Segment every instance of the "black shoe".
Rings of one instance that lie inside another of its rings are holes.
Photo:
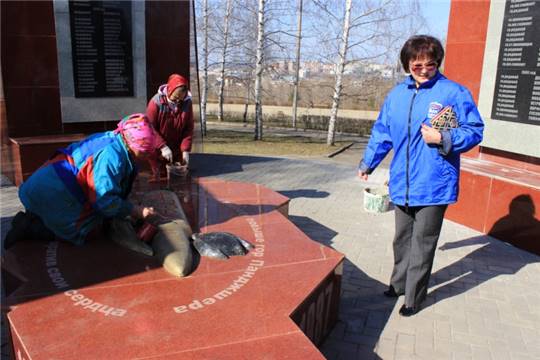
[[[22,212],[18,212],[13,219],[11,224],[11,228],[6,235],[4,242],[4,249],[7,249],[11,247],[17,242],[25,238],[28,234],[28,230],[30,226],[31,222],[26,213]]]
[[[409,317],[415,314],[419,311],[419,308],[415,307],[408,307],[404,305],[403,304],[399,311],[400,316]]]
[[[390,285],[388,289],[382,293],[387,297],[392,298],[396,298],[404,294],[402,293],[397,293],[392,285]]]

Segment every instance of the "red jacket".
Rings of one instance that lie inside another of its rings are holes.
[[[147,107],[146,114],[150,122],[158,133],[156,147],[160,148],[166,144],[172,151],[176,159],[182,151],[191,151],[194,123],[191,97],[189,92],[184,100],[180,104],[176,105],[168,100],[167,95],[171,94],[178,86],[188,84],[183,77],[178,75],[170,77],[167,84],[160,86],[158,91],[149,102]]]
[[[193,137],[193,106],[191,103],[191,98],[184,100],[174,112],[167,104],[167,99],[161,99],[160,95],[156,94],[148,103],[146,110],[146,114],[152,125],[158,132],[156,147],[160,148],[166,144],[175,153],[185,151],[191,151],[191,144]]]

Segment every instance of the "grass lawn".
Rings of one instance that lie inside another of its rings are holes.
[[[350,143],[345,141],[336,142],[334,146],[326,146],[326,138],[316,138],[297,135],[298,136],[279,136],[268,134],[263,135],[264,140],[260,141],[253,140],[254,134],[251,132],[243,132],[228,130],[209,130],[203,141],[203,153],[211,153],[241,155],[279,155],[314,156],[324,156],[337,150],[341,147]]]

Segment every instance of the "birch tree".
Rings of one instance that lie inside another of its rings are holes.
[[[199,61],[199,67],[202,71],[201,97],[200,102],[201,111],[200,118],[202,135],[205,136],[207,132],[207,107],[210,87],[209,72],[211,68],[216,62],[214,56],[219,48],[216,44],[220,44],[220,40],[217,34],[219,33],[217,28],[215,19],[218,12],[214,1],[203,0],[196,1],[196,6],[201,9],[203,20],[202,22],[197,22],[197,41],[203,45],[201,56],[197,61]]]
[[[302,28],[302,16],[303,0],[298,0],[298,11],[296,47],[295,75],[294,82],[293,96],[292,111],[292,125],[295,130],[297,129],[297,115],[298,93],[299,80],[300,58],[301,50]]]
[[[255,129],[254,140],[262,140],[263,136],[262,100],[262,79],[264,62],[263,55],[264,42],[265,34],[264,36],[265,16],[265,4],[266,0],[258,0],[258,12],[257,17],[258,21],[257,28],[257,49],[256,56],[255,79]]]
[[[256,59],[257,37],[257,3],[253,0],[235,0],[234,4],[235,8],[232,14],[231,26],[230,30],[231,44],[228,61],[231,67],[234,80],[236,84],[241,84],[241,91],[235,91],[236,98],[244,103],[243,121],[247,124],[247,116],[249,104],[254,97],[253,90],[254,75]]]
[[[226,0],[226,6],[224,19],[223,34],[223,42],[221,55],[220,66],[220,77],[219,81],[218,102],[218,121],[223,121],[223,111],[224,95],[225,75],[225,71],[226,61],[228,53],[229,33],[229,25],[231,17],[232,7],[232,0]]]
[[[263,98],[276,95],[271,93],[278,74],[273,68],[273,62],[284,59],[291,54],[293,34],[290,25],[295,8],[291,8],[289,0],[236,0],[239,9],[235,9],[236,29],[239,36],[234,40],[238,45],[232,53],[235,59],[231,66],[235,67],[237,73],[242,69],[242,79],[238,81],[245,84],[246,94],[245,99],[252,97],[255,107],[255,140],[263,140]],[[249,82],[250,76],[253,82]]]
[[[317,57],[326,63],[332,63],[334,68],[334,80],[331,113],[328,125],[327,142],[329,146],[334,144],[336,126],[338,119],[338,112],[340,103],[343,97],[349,96],[345,85],[360,86],[365,98],[366,92],[374,91],[374,86],[364,89],[359,78],[364,70],[370,66],[388,63],[388,59],[397,59],[398,46],[402,45],[406,38],[415,33],[414,29],[406,24],[407,22],[421,24],[423,19],[418,13],[417,0],[412,0],[405,2],[397,0],[371,0],[367,1],[347,0],[343,9],[343,2],[336,0],[313,0],[314,12],[312,20],[312,33],[316,35],[318,40]],[[358,89],[354,92],[359,96]]]
[[[202,83],[203,81],[201,100],[201,112],[200,116],[201,120],[201,131],[203,136],[206,136],[207,130],[207,119],[206,114],[208,94],[208,59],[209,55],[208,40],[209,36],[208,15],[208,0],[204,0],[202,5],[203,9],[203,72]]]
[[[339,105],[342,88],[342,79],[344,71],[348,45],[350,26],[350,20],[352,5],[352,0],[347,0],[346,2],[345,17],[343,25],[343,32],[342,32],[340,49],[338,54],[339,60],[336,73],[336,80],[334,90],[331,112],[328,128],[327,141],[327,146],[334,145],[335,133],[335,126]]]
[[[233,61],[237,70],[237,81],[243,86],[244,92],[242,97],[244,105],[243,121],[246,125],[247,121],[249,105],[254,96],[253,87],[256,58],[256,53],[255,51],[257,42],[256,31],[251,31],[245,32],[245,29],[256,29],[257,25],[257,20],[251,11],[245,9],[244,14],[248,14],[247,15],[243,22],[238,22],[244,30],[242,34],[241,39],[237,42],[238,46],[235,53],[235,57]]]

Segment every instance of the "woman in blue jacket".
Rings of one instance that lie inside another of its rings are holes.
[[[470,92],[463,86],[446,78],[439,71],[444,55],[444,50],[439,40],[431,36],[417,35],[407,40],[401,50],[400,59],[404,70],[411,75],[391,90],[384,103],[374,127],[357,174],[365,181],[392,148],[394,153],[390,168],[389,190],[392,201],[395,205],[395,236],[393,242],[394,266],[386,296],[397,297],[404,294],[406,299],[398,312],[405,317],[417,313],[426,295],[437,242],[441,229],[445,211],[448,205],[457,201],[460,166],[460,154],[481,143],[484,125]],[[431,126],[431,120],[443,111],[450,109],[455,115],[455,126],[439,131]]]
[[[105,218],[124,217],[130,215],[135,218],[145,218],[154,214],[153,208],[133,205],[127,198],[137,173],[135,159],[146,159],[148,155],[155,151],[155,132],[144,114],[133,114],[124,118],[118,125],[116,130],[92,135],[82,141],[71,144],[66,149],[61,149],[48,161],[31,175],[19,188],[19,197],[26,210],[17,214],[13,220],[12,227],[5,240],[5,248],[9,247],[19,240],[26,238],[43,238],[52,240],[56,237],[79,245],[83,243],[89,232]]]

